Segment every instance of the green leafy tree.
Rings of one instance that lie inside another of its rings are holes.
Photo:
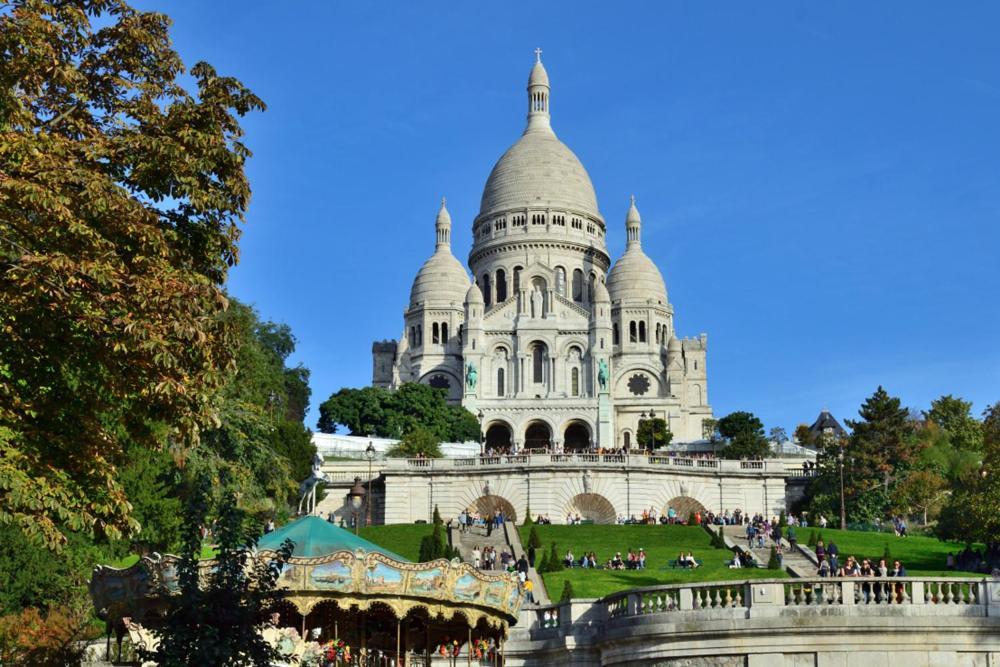
[[[786,430],[782,427],[772,427],[768,433],[768,439],[772,442],[779,444],[781,444],[789,440]]]
[[[449,543],[444,524],[436,504],[432,516],[432,534],[423,537],[420,544],[419,556],[421,563],[441,558],[450,559],[459,555],[457,549],[452,548]]]
[[[429,430],[421,427],[416,427],[405,435],[399,442],[388,450],[387,454],[392,457],[405,457],[410,458],[422,455],[429,458],[440,458],[442,454],[437,436]]]
[[[237,258],[238,224],[244,217],[251,191],[243,168],[250,152],[243,143],[239,116],[265,108],[261,100],[235,79],[221,75],[203,61],[188,71],[170,44],[168,16],[134,10],[121,0],[70,0],[64,3],[10,0],[0,16],[0,295],[0,524],[14,524],[58,549],[65,541],[64,531],[85,531],[114,538],[132,533],[137,528],[118,476],[129,442],[154,449],[164,444],[154,424],[169,424],[171,445],[182,452],[197,444],[199,432],[216,419],[214,396],[232,359],[229,334],[220,315],[228,305],[220,286]],[[192,95],[179,82],[184,75],[197,89]]]
[[[945,395],[931,402],[931,408],[923,413],[925,418],[938,426],[949,434],[952,445],[958,449],[976,452],[981,450],[983,442],[983,424],[971,415],[972,403],[950,395]]]
[[[535,547],[537,549],[541,548],[542,542],[539,536],[536,526],[532,525],[527,543],[527,546],[531,547]]]
[[[718,430],[718,420],[714,419],[702,419],[702,438],[710,442],[715,443],[720,437]]]
[[[276,585],[282,567],[291,555],[293,544],[287,540],[272,559],[255,558],[252,550],[258,534],[246,512],[241,509],[231,479],[224,473],[215,481],[200,473],[192,482],[185,509],[184,543],[178,568],[180,594],[171,598],[160,634],[160,642],[154,651],[139,651],[143,660],[150,660],[163,667],[180,667],[190,665],[215,665],[226,667],[250,665],[265,667],[287,658],[263,638],[261,630],[284,595]],[[211,514],[213,500],[212,484],[223,487],[222,501],[218,503],[215,536],[218,542],[215,566],[200,586],[198,558],[202,547],[200,529]]]
[[[718,427],[719,433],[726,440],[727,445],[723,451],[724,457],[733,459],[766,457],[769,453],[768,443],[764,433],[764,426],[760,419],[749,412],[737,411],[726,416],[719,420]]]
[[[652,449],[660,449],[668,446],[672,440],[673,435],[670,431],[665,420],[661,418],[639,420],[636,434],[635,445],[637,448],[644,449],[650,448],[650,443],[652,443]]]
[[[996,512],[1000,504],[1000,401],[990,406],[984,413],[983,427],[982,464],[979,469],[967,475],[956,488],[938,523],[938,534],[944,537],[971,542],[979,541],[987,543],[1000,541],[1000,513]]]
[[[183,520],[183,505],[180,495],[182,491],[181,471],[168,451],[148,449],[139,445],[133,445],[128,448],[129,463],[121,469],[119,480],[132,506],[132,515],[139,527],[131,540],[131,548],[142,555],[156,551],[161,552],[173,551],[180,543]]]
[[[531,513],[530,506],[526,506],[524,519],[523,524],[525,526],[533,526],[534,522]]]
[[[767,569],[776,570],[781,569],[781,565],[778,556],[777,548],[773,545],[770,549],[770,553],[767,565]]]
[[[446,403],[446,392],[420,383],[405,383],[395,391],[374,386],[357,389],[343,388],[320,405],[319,431],[333,433],[340,424],[354,435],[397,438],[419,427],[434,433],[439,442],[458,442],[476,440],[480,437],[479,422],[473,414],[461,406]]]

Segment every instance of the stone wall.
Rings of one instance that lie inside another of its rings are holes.
[[[935,578],[907,578],[897,580],[819,579],[771,580],[656,587],[623,592],[598,600],[585,600],[524,610],[504,649],[509,667],[627,665],[646,667],[799,667],[923,667],[970,666],[995,667],[1000,665],[1000,581]]]

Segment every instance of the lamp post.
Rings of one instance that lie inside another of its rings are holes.
[[[837,456],[839,465],[840,485],[840,529],[845,531],[847,527],[845,506],[844,485],[844,454],[843,447],[841,447],[838,452]]]
[[[372,464],[376,455],[376,451],[371,440],[368,446],[365,450],[365,456],[368,461],[368,482],[367,495],[368,501],[366,504],[366,526],[371,526],[371,498],[372,470]]]
[[[347,498],[352,509],[353,513],[355,535],[358,535],[358,518],[361,507],[365,499],[366,492],[364,486],[362,485],[360,477],[355,477],[354,483],[349,492]]]

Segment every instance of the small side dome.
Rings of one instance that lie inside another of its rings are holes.
[[[473,282],[466,293],[465,298],[465,303],[469,305],[484,305],[484,297],[480,288],[476,282]]]
[[[463,266],[451,253],[450,242],[451,219],[446,207],[446,203],[443,198],[435,223],[436,243],[435,251],[419,270],[412,285],[410,296],[410,308],[415,307],[421,304],[444,305],[463,304],[470,280]]]
[[[609,304],[611,300],[609,292],[603,281],[597,280],[595,286],[595,293],[594,302],[601,304]]]
[[[682,350],[682,345],[680,341],[676,336],[672,336],[669,341],[667,347],[669,352],[673,353],[675,352],[680,353]]]
[[[641,220],[633,195],[626,218],[627,243],[625,252],[612,268],[607,277],[607,286],[612,300],[616,302],[647,303],[651,301],[666,306],[668,302],[666,286],[661,273],[654,263],[643,251],[641,245]]]

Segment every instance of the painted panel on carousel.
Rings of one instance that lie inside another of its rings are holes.
[[[446,578],[446,574],[443,568],[439,567],[434,567],[426,570],[414,572],[411,576],[409,586],[409,593],[417,595],[423,595],[435,597],[442,597],[447,595]]]
[[[504,606],[505,594],[507,583],[503,581],[491,581],[486,586],[484,597],[484,602],[489,605],[500,607]]]
[[[458,578],[455,584],[454,591],[455,598],[461,601],[468,602],[473,602],[477,600],[481,592],[481,583],[473,574],[464,574]]]
[[[321,590],[329,590],[341,592],[348,592],[354,590],[353,575],[351,563],[341,557],[332,561],[315,566],[311,569],[309,577],[310,588]]]
[[[277,580],[278,588],[299,589],[303,587],[304,567],[290,562],[286,562],[281,564]]]
[[[507,609],[512,613],[516,614],[520,606],[521,591],[517,585],[511,587],[507,602]]]
[[[403,573],[400,569],[378,561],[370,561],[365,567],[364,581],[366,592],[371,593],[403,593]]]

